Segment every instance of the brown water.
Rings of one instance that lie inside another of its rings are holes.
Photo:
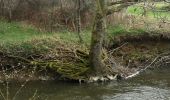
[[[81,84],[82,85],[75,83],[66,83],[51,81],[36,81],[28,82],[23,89],[21,89],[15,100],[29,100],[29,98],[34,97],[36,98],[30,100],[170,100],[170,69],[159,69],[159,71],[148,71],[137,77],[126,81],[115,82],[105,83],[101,83]],[[9,98],[12,98],[22,83],[14,82],[10,82],[9,85]],[[1,89],[4,94],[6,89],[5,89],[3,85],[1,83]],[[3,100],[1,96],[0,100]]]

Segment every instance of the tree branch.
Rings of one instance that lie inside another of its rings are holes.
[[[108,7],[106,11],[106,15],[109,15],[115,13],[113,12],[118,12],[124,9],[124,8],[128,8],[127,7],[132,5],[138,2],[135,0],[122,0],[120,1],[116,1],[115,3],[115,1],[108,4]]]
[[[125,1],[117,1],[115,2],[116,1],[109,3],[108,6],[111,6],[119,4],[125,3]]]
[[[168,0],[164,0],[164,2],[169,3],[170,3],[170,1]]]
[[[131,5],[127,4],[121,4],[121,5],[114,7],[116,6],[110,7],[108,8],[106,12],[106,15],[109,15],[115,13],[113,12],[118,12],[124,9],[125,8],[126,8]]]

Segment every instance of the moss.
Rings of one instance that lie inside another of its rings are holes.
[[[68,63],[64,63],[58,60],[56,61],[50,61],[38,62],[34,61],[30,63],[34,66],[38,66],[44,69],[48,69],[52,70],[57,73],[61,75],[60,79],[61,78],[62,79],[67,78],[73,80],[77,80],[81,79],[82,80],[86,78],[86,74],[89,70],[89,66],[88,68],[87,63],[86,64],[84,63],[75,63],[77,62],[73,63],[73,62]]]

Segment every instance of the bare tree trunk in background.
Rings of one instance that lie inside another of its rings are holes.
[[[10,9],[9,11],[8,22],[11,22],[12,20],[12,10]]]
[[[4,0],[0,0],[0,5],[1,13],[0,11],[1,16],[4,16]]]
[[[50,13],[50,31],[52,34],[53,30],[53,26],[55,21],[54,18],[55,20],[54,16],[55,6],[55,0],[53,0],[51,6],[52,7]]]
[[[11,22],[12,21],[13,13],[13,12],[18,5],[20,1],[21,0],[1,0],[3,4],[1,4],[3,7],[3,11],[4,15],[7,15],[8,21]]]
[[[14,4],[13,5],[14,1],[12,0],[8,0],[8,5],[6,5],[6,6],[8,10],[8,22],[11,22],[12,20],[12,12]]]
[[[76,22],[77,26],[76,24],[77,28],[77,31],[79,39],[82,44],[83,40],[81,36],[81,0],[77,0],[77,12],[76,19],[77,21]]]
[[[95,20],[93,28],[92,37],[91,43],[90,58],[90,66],[92,67],[92,71],[93,69],[96,73],[94,74],[101,74],[105,73],[106,69],[105,71],[106,68],[103,63],[102,60],[102,46],[105,34],[105,15],[106,17],[105,12],[105,0],[96,0],[96,4],[97,8],[96,13]]]

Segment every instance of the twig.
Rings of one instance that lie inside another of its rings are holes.
[[[26,80],[24,84],[21,85],[21,86],[15,94],[13,98],[11,99],[14,100],[15,100],[17,95],[19,94],[23,87],[27,84],[28,80]]]
[[[9,82],[6,82],[6,86],[7,84],[6,89],[6,100],[9,100]]]
[[[10,55],[8,55],[8,57],[18,59],[25,61],[29,63],[31,62],[31,61],[22,57]]]
[[[116,48],[111,51],[110,50],[110,55],[111,55],[117,50],[128,44],[128,42],[127,42],[122,45]]]
[[[34,99],[37,94],[37,90],[36,90],[33,95],[32,98],[28,99],[30,100],[34,100]]]
[[[156,60],[161,56],[157,56],[150,64],[140,71],[143,71],[150,67],[152,67],[150,66],[156,62]]]
[[[149,68],[154,62],[155,64],[155,61],[161,56],[157,56],[150,64],[143,69],[140,70],[124,78],[127,79],[132,78],[138,75],[142,72]]]
[[[0,90],[0,93],[4,100],[7,100],[2,92],[1,88]]]

